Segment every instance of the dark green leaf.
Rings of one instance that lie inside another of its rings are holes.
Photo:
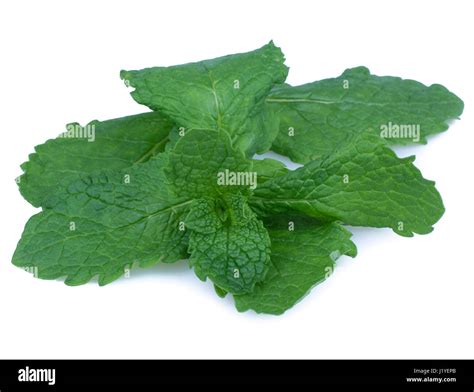
[[[280,49],[271,42],[261,48],[251,52],[231,55],[193,63],[169,67],[156,67],[135,71],[122,71],[121,76],[127,84],[135,88],[131,95],[137,102],[164,113],[176,122],[184,131],[197,128],[223,130],[228,133],[234,146],[251,155],[256,151],[261,152],[268,150],[277,132],[277,119],[272,118],[273,114],[264,106],[264,101],[272,86],[283,82],[286,78],[288,69],[284,64],[284,57]]]
[[[70,183],[84,175],[104,170],[117,169],[122,169],[137,163],[144,162],[157,153],[163,151],[173,124],[158,113],[151,112],[100,122],[95,120],[83,127],[76,123],[68,124],[66,134],[35,147],[36,153],[29,155],[29,160],[22,165],[24,173],[19,179],[20,193],[34,206],[42,206],[48,197],[57,193]]]
[[[391,143],[397,144],[418,143],[426,143],[427,136],[444,131],[448,128],[448,120],[458,118],[463,110],[463,102],[443,86],[435,84],[428,87],[416,81],[387,76],[381,77],[370,74],[366,67],[358,67],[345,71],[341,76],[294,87],[285,85],[274,88],[267,100],[267,104],[279,113],[280,121],[280,131],[273,145],[274,151],[290,157],[295,162],[306,163],[329,153],[345,144],[353,135],[367,131],[385,137]]]
[[[351,234],[337,223],[322,223],[299,217],[279,217],[266,222],[272,245],[271,250],[271,266],[264,281],[256,285],[252,293],[241,295],[234,295],[236,306],[239,311],[245,311],[251,309],[258,313],[281,314],[293,306],[305,296],[316,285],[320,283],[330,276],[333,271],[337,258],[342,255],[356,256],[356,247],[350,240]]]
[[[424,179],[418,169],[413,165],[414,157],[398,158],[378,136],[366,134],[355,137],[342,148],[332,154],[289,173],[266,182],[257,188],[252,199],[252,205],[264,214],[297,211],[322,220],[338,220],[350,225],[380,227],[389,227],[402,236],[411,236],[415,233],[424,234],[432,231],[432,225],[438,221],[444,212],[442,200],[432,181]]]
[[[198,222],[208,222],[207,226],[193,221],[190,226],[192,230],[190,236],[189,251],[191,255],[189,261],[197,276],[203,281],[208,277],[221,289],[231,293],[246,293],[251,291],[257,282],[262,281],[268,270],[270,258],[270,241],[267,232],[255,215],[248,207],[243,197],[238,195],[233,195],[224,201],[226,214],[222,217],[218,215],[216,204],[206,200],[193,206],[193,209],[199,209],[198,213],[191,212],[192,217],[203,216],[215,216],[211,223],[207,217],[205,221],[198,220]]]
[[[102,173],[86,176],[70,184],[65,191],[59,193],[47,200],[47,210],[32,217],[27,224],[13,257],[13,264],[35,270],[39,278],[50,279],[66,277],[65,283],[71,285],[84,284],[95,276],[99,276],[99,285],[107,284],[124,274],[124,269],[137,262],[140,266],[146,266],[161,262],[172,262],[186,257],[187,233],[179,227],[185,216],[191,203],[188,199],[178,197],[167,188],[163,170],[165,155],[161,154],[146,162],[118,172]]]

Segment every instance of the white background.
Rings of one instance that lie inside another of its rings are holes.
[[[472,38],[474,34],[470,2],[400,1],[213,1],[13,1],[0,5],[1,151],[0,358],[474,358],[473,176],[473,81]],[[14,180],[34,146],[62,132],[65,124],[76,120],[83,124],[95,118],[102,120],[149,110],[134,102],[119,78],[119,70],[184,63],[254,49],[272,40],[284,50],[290,70],[289,83],[297,84],[338,75],[346,68],[365,64],[373,73],[415,79],[427,84],[440,83],[464,99],[466,107],[462,120],[454,123],[448,132],[431,139],[429,145],[397,150],[402,155],[417,153],[416,164],[427,178],[436,180],[447,210],[432,234],[402,239],[389,230],[353,229],[360,254],[356,259],[342,258],[333,276],[286,314],[278,317],[236,312],[230,299],[218,299],[210,284],[200,282],[186,264],[160,265],[148,270],[133,271],[132,277],[101,288],[93,283],[78,287],[66,287],[62,282],[37,280],[11,265],[11,257],[26,221],[36,210],[21,198]]]

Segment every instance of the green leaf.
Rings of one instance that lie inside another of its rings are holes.
[[[252,184],[257,186],[257,172],[253,172],[254,168],[253,162],[245,158],[242,152],[233,149],[228,134],[222,131],[193,129],[178,141],[170,152],[169,164],[164,171],[179,196],[197,199],[185,220],[186,228],[190,229],[189,252],[191,256],[189,261],[197,276],[202,280],[209,278],[222,289],[232,293],[241,293],[250,291],[257,282],[262,280],[268,268],[270,244],[266,230],[247,205],[246,196],[251,193]],[[275,164],[266,163],[265,167],[271,167],[275,170]],[[251,179],[251,184],[244,181]]]
[[[280,161],[270,158],[266,158],[261,160],[252,159],[252,170],[257,173],[257,183],[260,184],[271,179],[285,174],[289,171],[284,164]]]
[[[232,146],[230,138],[226,132],[209,129],[192,129],[177,141],[174,148],[169,151],[170,156],[169,163],[165,171],[170,181],[174,186],[178,194],[196,198],[207,196],[218,196],[224,193],[236,192],[238,191],[248,193],[256,176],[251,170],[251,161],[245,158],[242,152],[235,150]]]
[[[247,157],[251,157],[255,155],[255,153],[263,153],[269,151],[273,141],[276,137],[279,129],[279,116],[267,105],[258,105],[262,107],[261,111],[259,108],[259,114],[249,118],[248,132],[239,136],[238,148],[244,151]],[[176,127],[171,130],[169,137],[170,141],[166,145],[167,150],[172,150],[177,142],[185,133],[190,131]]]
[[[67,125],[67,131],[57,138],[35,147],[36,153],[29,155],[29,160],[21,166],[25,173],[19,178],[19,188],[25,199],[35,206],[42,206],[48,197],[57,193],[70,183],[84,175],[90,174],[102,170],[126,168],[136,163],[144,162],[157,153],[163,151],[173,124],[158,113],[150,112],[101,122],[93,121],[82,128],[77,122]]]
[[[237,309],[242,312],[251,309],[258,313],[265,313],[277,315],[281,314],[293,306],[309,293],[312,288],[326,279],[332,273],[337,259],[342,255],[348,255],[354,258],[357,252],[355,245],[350,241],[351,233],[336,223],[322,223],[305,218],[293,216],[273,218],[265,222],[271,239],[271,265],[264,281],[257,284],[252,292],[244,295],[234,295]]]
[[[433,182],[424,179],[413,164],[414,157],[400,159],[388,147],[388,143],[426,142],[427,136],[447,130],[449,120],[458,117],[463,111],[463,102],[439,84],[428,87],[414,81],[370,75],[366,68],[349,69],[339,77],[296,87],[283,85],[288,72],[282,52],[272,42],[257,50],[184,65],[120,72],[136,101],[158,111],[102,122],[94,121],[84,126],[69,124],[67,133],[36,148],[29,161],[22,165],[24,172],[19,181],[20,192],[34,205],[44,209],[29,220],[13,257],[13,264],[46,279],[64,278],[67,285],[81,285],[96,277],[102,286],[125,274],[135,265],[145,267],[160,262],[173,262],[189,256],[189,263],[200,280],[211,280],[218,295],[233,294],[238,311],[252,309],[258,313],[281,314],[303,298],[312,288],[330,275],[339,256],[357,254],[350,234],[341,224],[387,227],[404,236],[428,233],[445,210]],[[272,159],[252,160],[253,154],[266,152],[273,146],[279,152],[308,165],[291,172],[280,162]]]
[[[207,128],[227,131],[234,145],[251,155],[256,151],[263,152],[269,148],[277,131],[277,122],[272,121],[276,129],[269,132],[267,126],[257,126],[263,124],[270,126],[268,116],[272,116],[271,110],[265,108],[264,101],[272,86],[283,82],[286,78],[289,69],[284,65],[284,57],[280,49],[271,42],[261,48],[251,52],[226,56],[194,63],[168,67],[156,67],[135,71],[121,71],[121,77],[129,85],[135,88],[131,95],[137,102],[164,113],[186,130],[198,128],[203,129]]]
[[[402,236],[411,236],[415,233],[424,234],[432,231],[432,225],[438,221],[444,212],[442,200],[432,181],[425,180],[418,169],[413,165],[414,157],[400,159],[377,135],[359,135],[339,150],[332,154],[289,173],[266,182],[257,188],[251,201],[252,205],[264,214],[297,211],[322,220],[338,220],[350,225],[380,227],[389,227]]]
[[[270,240],[266,230],[247,205],[244,198],[240,195],[233,195],[220,201],[226,206],[220,210],[216,199],[206,199],[194,205],[190,215],[197,219],[186,221],[186,225],[192,229],[189,242],[190,264],[199,278],[204,281],[208,277],[223,291],[234,293],[246,293],[251,291],[257,282],[262,281],[268,270],[270,259]],[[210,216],[214,217],[211,221],[207,218],[202,220],[202,216]],[[193,212],[194,208],[199,212]]]
[[[214,288],[217,295],[221,298],[225,298],[228,293],[223,289],[219,287],[216,285],[214,285]]]
[[[209,197],[203,197],[203,198],[196,200],[193,204],[188,214],[185,219],[185,223],[186,227],[192,230],[208,234],[215,232],[216,229],[222,227],[222,222],[228,218],[228,213],[225,205],[222,199],[220,199]]]
[[[187,256],[188,239],[189,233],[182,224],[195,200],[208,195],[220,196],[228,193],[244,191],[249,192],[248,186],[218,185],[217,174],[222,170],[245,170],[251,167],[251,162],[245,159],[242,153],[231,149],[229,137],[225,132],[194,130],[184,136],[176,145],[174,150],[154,156],[145,163],[133,165],[121,170],[110,170],[81,176],[45,199],[42,205],[48,210],[30,218],[13,258],[13,263],[18,266],[38,269],[38,277],[50,279],[66,276],[66,283],[72,285],[85,283],[98,274],[100,284],[106,284],[122,275],[125,269],[135,263],[145,266],[160,262],[173,262]]]
[[[294,87],[288,85],[275,87],[267,99],[267,104],[279,113],[280,121],[280,131],[273,145],[273,150],[289,157],[295,162],[304,163],[317,159],[344,145],[353,134],[370,130],[374,134],[385,137],[391,144],[426,143],[427,136],[444,131],[448,128],[448,120],[458,118],[463,110],[463,101],[439,84],[434,84],[428,87],[416,81],[387,76],[381,77],[370,74],[368,69],[363,66],[351,69],[347,69],[341,76]]]
[[[262,154],[270,150],[274,141],[278,135],[280,122],[279,114],[270,106],[265,104],[264,99],[262,102],[255,107],[255,115],[248,118],[248,123],[240,132],[238,138],[235,143],[236,147],[245,152],[247,157],[252,157],[256,154]],[[242,132],[242,130],[246,130],[246,132]]]
[[[141,266],[146,266],[161,262],[172,262],[186,257],[187,239],[187,232],[179,229],[179,223],[183,221],[192,201],[177,197],[166,184],[163,168],[165,164],[166,155],[160,154],[147,162],[121,171],[105,172],[84,177],[70,184],[65,191],[58,193],[47,200],[47,210],[34,216],[29,220],[13,257],[13,264],[20,267],[27,267],[35,272],[39,278],[50,279],[66,277],[65,283],[69,285],[77,285],[86,283],[95,276],[99,276],[99,284],[104,285],[123,275],[125,269],[137,263]]]

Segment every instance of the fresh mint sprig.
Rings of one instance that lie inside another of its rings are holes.
[[[100,286],[112,282],[136,265],[143,267],[186,259],[200,280],[211,279],[220,298],[232,293],[239,311],[253,310],[259,313],[281,314],[298,302],[316,285],[330,276],[338,258],[343,255],[355,257],[357,250],[345,225],[390,228],[403,237],[429,233],[444,211],[443,202],[432,181],[426,180],[414,165],[414,157],[400,158],[388,147],[393,144],[426,143],[428,136],[446,130],[450,119],[459,118],[463,109],[462,101],[440,85],[425,86],[415,81],[371,75],[365,67],[349,69],[339,77],[294,87],[284,84],[288,71],[281,50],[271,42],[255,51],[171,67],[157,67],[136,71],[122,71],[121,75],[136,101],[149,107],[153,112],[100,122],[94,121],[83,127],[73,123],[57,138],[40,145],[22,166],[24,172],[18,179],[21,195],[43,210],[29,219],[13,257],[13,264],[32,271],[41,279],[63,279],[67,285],[82,285],[97,277]],[[275,159],[254,160],[254,154],[273,150],[305,165],[291,171]]]

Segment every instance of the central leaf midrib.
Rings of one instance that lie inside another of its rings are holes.
[[[141,163],[143,162],[149,157],[154,155],[154,154],[161,145],[168,140],[168,137],[166,135],[164,138],[157,143],[155,144],[143,154],[136,160],[132,163],[135,164]]]
[[[117,229],[121,229],[125,228],[141,223],[141,222],[154,217],[170,210],[173,210],[174,208],[178,208],[186,205],[191,203],[196,199],[190,199],[181,203],[172,205],[154,212],[149,215],[144,216],[141,218],[133,222],[123,226],[117,227]]]
[[[221,129],[222,125],[222,120],[221,109],[217,93],[216,86],[216,82],[212,74],[211,70],[207,67],[205,63],[201,63],[208,77],[209,78],[211,91],[213,95],[215,103],[216,111],[216,121],[217,129]]]

